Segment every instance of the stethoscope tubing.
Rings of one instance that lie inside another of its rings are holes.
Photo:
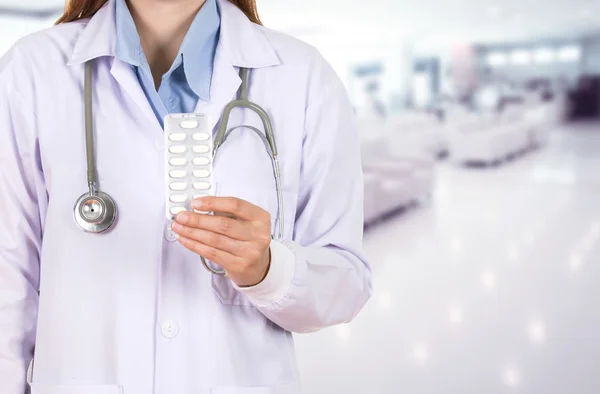
[[[276,219],[278,226],[277,235],[273,239],[282,239],[284,235],[284,202],[280,167],[278,157],[278,152],[270,118],[265,110],[259,105],[248,100],[247,96],[248,86],[248,68],[240,68],[241,85],[238,92],[239,98],[231,102],[225,107],[214,143],[213,156],[213,164],[219,149],[235,129],[248,128],[252,130],[260,137],[271,160],[276,185],[278,212]],[[85,134],[87,173],[88,192],[79,197],[74,208],[74,215],[77,225],[86,232],[98,234],[105,232],[112,228],[117,218],[117,206],[113,198],[107,194],[98,190],[96,162],[94,154],[93,109],[93,59],[85,63],[84,88]],[[264,134],[253,126],[243,125],[227,129],[231,111],[237,107],[250,109],[260,117],[265,130]],[[227,276],[226,270],[214,270],[204,257],[200,256],[203,265],[210,273],[220,276]]]

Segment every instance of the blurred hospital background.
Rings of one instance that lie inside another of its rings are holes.
[[[597,394],[600,387],[600,0],[257,0],[265,26],[289,33],[316,46],[336,69],[346,85],[356,111],[365,177],[365,246],[373,266],[374,297],[354,323],[306,336],[296,336],[300,368],[307,394],[469,394],[474,393]],[[0,55],[23,35],[51,25],[60,13],[64,0],[0,0]]]

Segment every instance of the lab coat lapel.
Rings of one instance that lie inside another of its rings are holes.
[[[115,20],[115,5],[113,0],[109,0],[89,21],[77,39],[70,59],[67,64],[70,66],[82,64],[90,60],[105,56],[114,56],[115,52],[116,35]]]
[[[70,66],[81,65],[88,61],[105,57],[112,57],[111,74],[126,93],[136,104],[140,110],[153,126],[152,131],[161,132],[162,130],[132,68],[125,63],[115,58],[116,35],[115,18],[115,7],[114,0],[109,0],[90,20],[78,38],[71,58],[68,63]]]
[[[136,104],[140,110],[152,125],[153,125],[152,130],[162,134],[162,129],[150,104],[144,92],[134,71],[131,66],[115,58],[111,70],[112,75],[122,88]]]
[[[215,126],[219,123],[222,112],[225,106],[236,98],[236,94],[241,84],[241,80],[238,74],[239,67],[256,68],[275,66],[281,63],[273,48],[258,26],[252,23],[239,8],[227,0],[218,0],[221,17],[220,35],[215,57],[209,102],[199,102],[195,112],[208,115],[211,128],[215,131]]]
[[[221,14],[221,24],[219,44],[220,49],[227,54],[228,58],[233,65],[238,67],[255,68],[260,68],[280,65],[281,62],[275,50],[263,32],[264,28],[251,22],[239,8],[227,0],[218,0],[219,7]]]
[[[213,76],[211,85],[210,102],[199,102],[196,108],[196,113],[202,113],[208,116],[211,129],[215,130],[217,124],[219,123],[223,109],[230,102],[235,99],[238,90],[241,84],[241,80],[235,68],[227,58],[223,50],[218,49],[215,56]]]

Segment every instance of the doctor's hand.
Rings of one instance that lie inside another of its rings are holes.
[[[216,215],[201,214],[193,212],[183,212],[178,215],[172,226],[173,231],[178,235],[178,241],[186,248],[215,263],[223,268],[234,283],[240,286],[254,286],[263,281],[267,274],[270,266],[271,222],[271,214],[261,208],[241,199],[230,197],[203,197],[193,201],[192,206],[195,210],[203,212],[214,212]]]

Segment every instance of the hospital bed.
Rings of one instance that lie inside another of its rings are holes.
[[[397,143],[410,147],[414,151],[423,154],[427,154],[434,158],[441,156],[446,153],[448,146],[448,142],[445,133],[445,126],[439,119],[432,114],[419,111],[407,111],[400,113],[391,115],[386,122],[385,129],[386,133],[392,136]]]
[[[533,148],[543,145],[547,139],[553,123],[549,120],[553,105],[545,103],[513,105],[501,112],[468,113],[462,112],[448,115],[448,148],[450,159],[457,163],[469,163],[496,164],[521,154]]]
[[[365,199],[364,204],[366,225],[393,212],[406,208],[428,196],[432,193],[435,175],[434,166],[435,162],[429,152],[415,150],[414,147],[408,147],[396,139],[396,135],[383,132],[386,123],[375,119],[359,119],[359,133],[361,137],[361,150],[365,184]]]

